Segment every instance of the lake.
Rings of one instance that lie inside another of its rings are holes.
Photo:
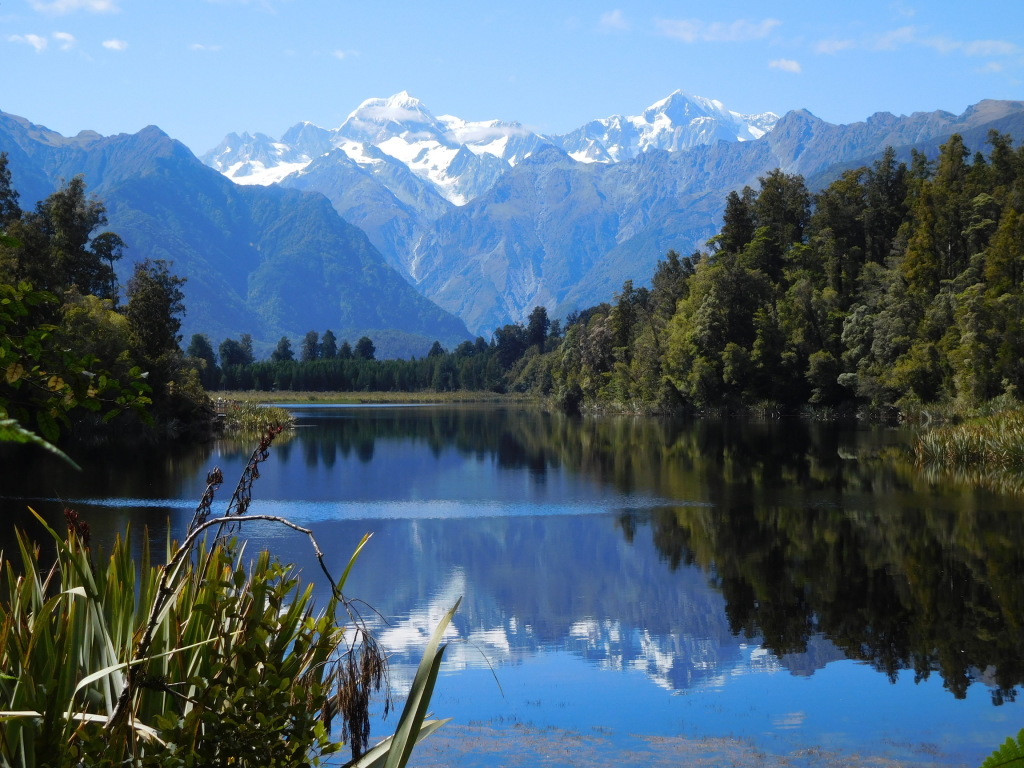
[[[393,686],[407,685],[426,640],[441,615],[462,596],[432,707],[435,715],[455,719],[420,748],[413,765],[752,765],[975,766],[1024,723],[1018,695],[1024,668],[1024,497],[999,486],[924,474],[889,456],[908,436],[896,428],[806,421],[690,420],[615,417],[569,418],[522,407],[432,406],[295,406],[297,429],[274,444],[253,490],[252,512],[274,512],[313,529],[333,573],[340,574],[363,533],[374,533],[345,590],[381,612],[375,628],[391,656]],[[57,525],[64,503],[89,520],[95,541],[108,542],[130,522],[135,543],[147,535],[161,550],[167,535],[182,536],[214,465],[227,478],[213,510],[223,509],[253,446],[224,440],[192,448],[80,451],[81,474],[36,453],[17,451],[3,455],[2,542],[10,552],[10,522],[30,526],[28,503]],[[321,575],[304,536],[256,521],[243,529],[253,548],[265,546],[315,580]]]

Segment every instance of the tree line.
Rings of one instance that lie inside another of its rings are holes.
[[[550,321],[545,307],[536,307],[526,323],[512,323],[497,329],[489,342],[481,336],[462,342],[449,352],[436,340],[423,358],[377,360],[373,341],[364,335],[352,346],[347,339],[340,344],[330,328],[321,335],[313,330],[307,332],[300,343],[297,357],[290,338],[282,337],[267,360],[256,360],[251,335],[242,333],[238,339],[225,338],[215,350],[207,334],[193,334],[185,355],[197,363],[203,385],[209,390],[358,391],[411,392],[429,390],[448,392],[460,390],[506,392],[510,383],[509,373],[528,352],[535,355],[553,349],[561,339],[560,322]]]
[[[801,176],[774,170],[760,178],[757,190],[749,186],[727,195],[721,232],[688,257],[671,250],[659,263],[648,288],[627,280],[612,300],[568,315],[563,325],[537,306],[525,323],[513,323],[447,351],[437,342],[422,359],[378,361],[356,349],[341,345],[330,331],[307,333],[296,354],[285,337],[267,361],[236,357],[231,339],[222,343],[219,366],[208,339],[194,337],[189,353],[204,360],[203,382],[210,388],[358,391],[481,390],[530,392],[550,398],[565,409],[591,408],[646,412],[754,408],[791,413],[808,406],[847,410],[905,408],[938,403],[971,409],[999,397],[1016,401],[1024,387],[1024,150],[1010,136],[991,131],[986,152],[971,152],[958,134],[950,137],[934,160],[914,150],[904,163],[890,147],[871,165],[849,170],[822,190],[812,194]]]

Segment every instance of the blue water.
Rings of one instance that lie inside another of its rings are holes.
[[[971,679],[963,699],[951,694],[935,657],[925,680],[904,667],[890,677],[836,644],[817,591],[826,587],[861,612],[890,603],[914,622],[934,610],[905,605],[907,577],[898,570],[903,544],[890,556],[862,551],[875,527],[858,522],[868,514],[890,514],[897,532],[902,515],[920,513],[932,528],[956,530],[956,520],[974,520],[980,507],[998,515],[992,541],[1009,536],[1011,555],[1018,542],[1024,508],[1020,500],[988,492],[920,485],[854,456],[898,441],[888,431],[776,425],[719,428],[630,420],[585,423],[475,408],[298,408],[299,426],[291,440],[274,445],[253,490],[251,512],[282,515],[313,530],[332,573],[340,575],[362,534],[373,534],[346,588],[385,617],[368,619],[391,654],[392,681],[399,696],[408,684],[427,638],[443,613],[461,597],[432,709],[457,727],[485,727],[502,749],[514,750],[530,734],[600,734],[608,763],[649,764],[637,738],[737,739],[747,750],[744,764],[781,764],[822,749],[840,763],[973,766],[1024,725],[1024,714],[1010,691],[996,707],[993,659],[1024,642],[1004,625],[998,650],[971,643]],[[29,503],[57,523],[64,503],[85,515],[100,541],[133,524],[133,539],[146,535],[157,545],[184,532],[212,465],[237,478],[250,448],[226,441],[175,455],[119,457],[120,473],[105,456],[85,457],[82,477],[48,465],[39,480],[6,486],[0,509],[12,520]],[[743,535],[744,528],[717,528],[721,520],[750,514],[751,524],[789,530],[809,520],[807,536],[855,536],[848,546],[808,542],[846,562],[878,562],[888,577],[822,570],[826,584],[776,582],[786,563],[772,558],[795,547],[728,540]],[[322,577],[306,537],[264,521],[242,527],[251,549],[266,546],[315,581]],[[729,624],[750,613],[766,622],[808,602],[806,648],[776,654],[756,626],[743,632]],[[430,764],[464,766],[500,764],[470,746],[460,751],[450,746]],[[873,590],[896,589],[862,604],[838,587],[863,580]],[[834,630],[846,637],[874,639],[873,627],[852,622]],[[903,652],[919,655],[928,644],[914,629]],[[983,606],[986,584],[959,584]],[[215,512],[230,498],[230,481],[218,493]],[[544,764],[578,765],[569,752]],[[954,594],[938,607],[959,616]],[[965,556],[954,547],[947,554],[954,570]],[[779,609],[765,603],[766,595],[779,595]],[[758,600],[745,598],[747,588],[762,591]],[[892,642],[901,641],[897,614]]]

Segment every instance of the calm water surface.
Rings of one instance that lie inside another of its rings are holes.
[[[275,444],[254,488],[253,512],[275,512],[312,528],[338,574],[364,532],[374,533],[347,587],[389,619],[376,628],[392,656],[395,687],[409,680],[432,626],[462,596],[434,703],[435,714],[456,720],[419,759],[420,765],[576,765],[591,762],[725,764],[974,766],[1024,723],[1017,692],[1024,677],[1024,505],[1019,495],[926,477],[885,457],[904,436],[894,430],[789,421],[758,423],[615,418],[570,419],[528,410],[474,407],[372,407],[298,407],[295,436]],[[192,449],[81,454],[82,473],[70,472],[35,453],[4,455],[1,542],[10,542],[10,523],[28,524],[27,503],[56,523],[63,502],[88,518],[97,539],[108,541],[130,522],[134,541],[182,536],[213,465],[232,480],[240,475],[252,446],[223,441]],[[320,575],[304,538],[260,522],[244,529],[249,538],[316,577]]]

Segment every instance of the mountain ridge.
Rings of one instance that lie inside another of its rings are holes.
[[[101,199],[107,209],[109,229],[118,233],[128,246],[117,270],[123,285],[135,262],[150,257],[173,261],[172,271],[188,280],[183,287],[187,312],[181,328],[185,339],[195,332],[208,333],[213,341],[247,332],[255,336],[258,351],[269,351],[283,334],[298,340],[308,331],[332,329],[339,339],[368,335],[389,341],[379,346],[382,356],[424,355],[435,338],[452,345],[470,337],[463,323],[420,295],[377,251],[362,231],[340,217],[324,195],[279,187],[243,187],[202,164],[185,146],[152,125],[134,134],[75,137],[62,141],[56,133],[0,112],[0,151],[9,151],[13,186],[21,192],[23,208],[46,196],[63,181],[81,173],[91,194]]]

